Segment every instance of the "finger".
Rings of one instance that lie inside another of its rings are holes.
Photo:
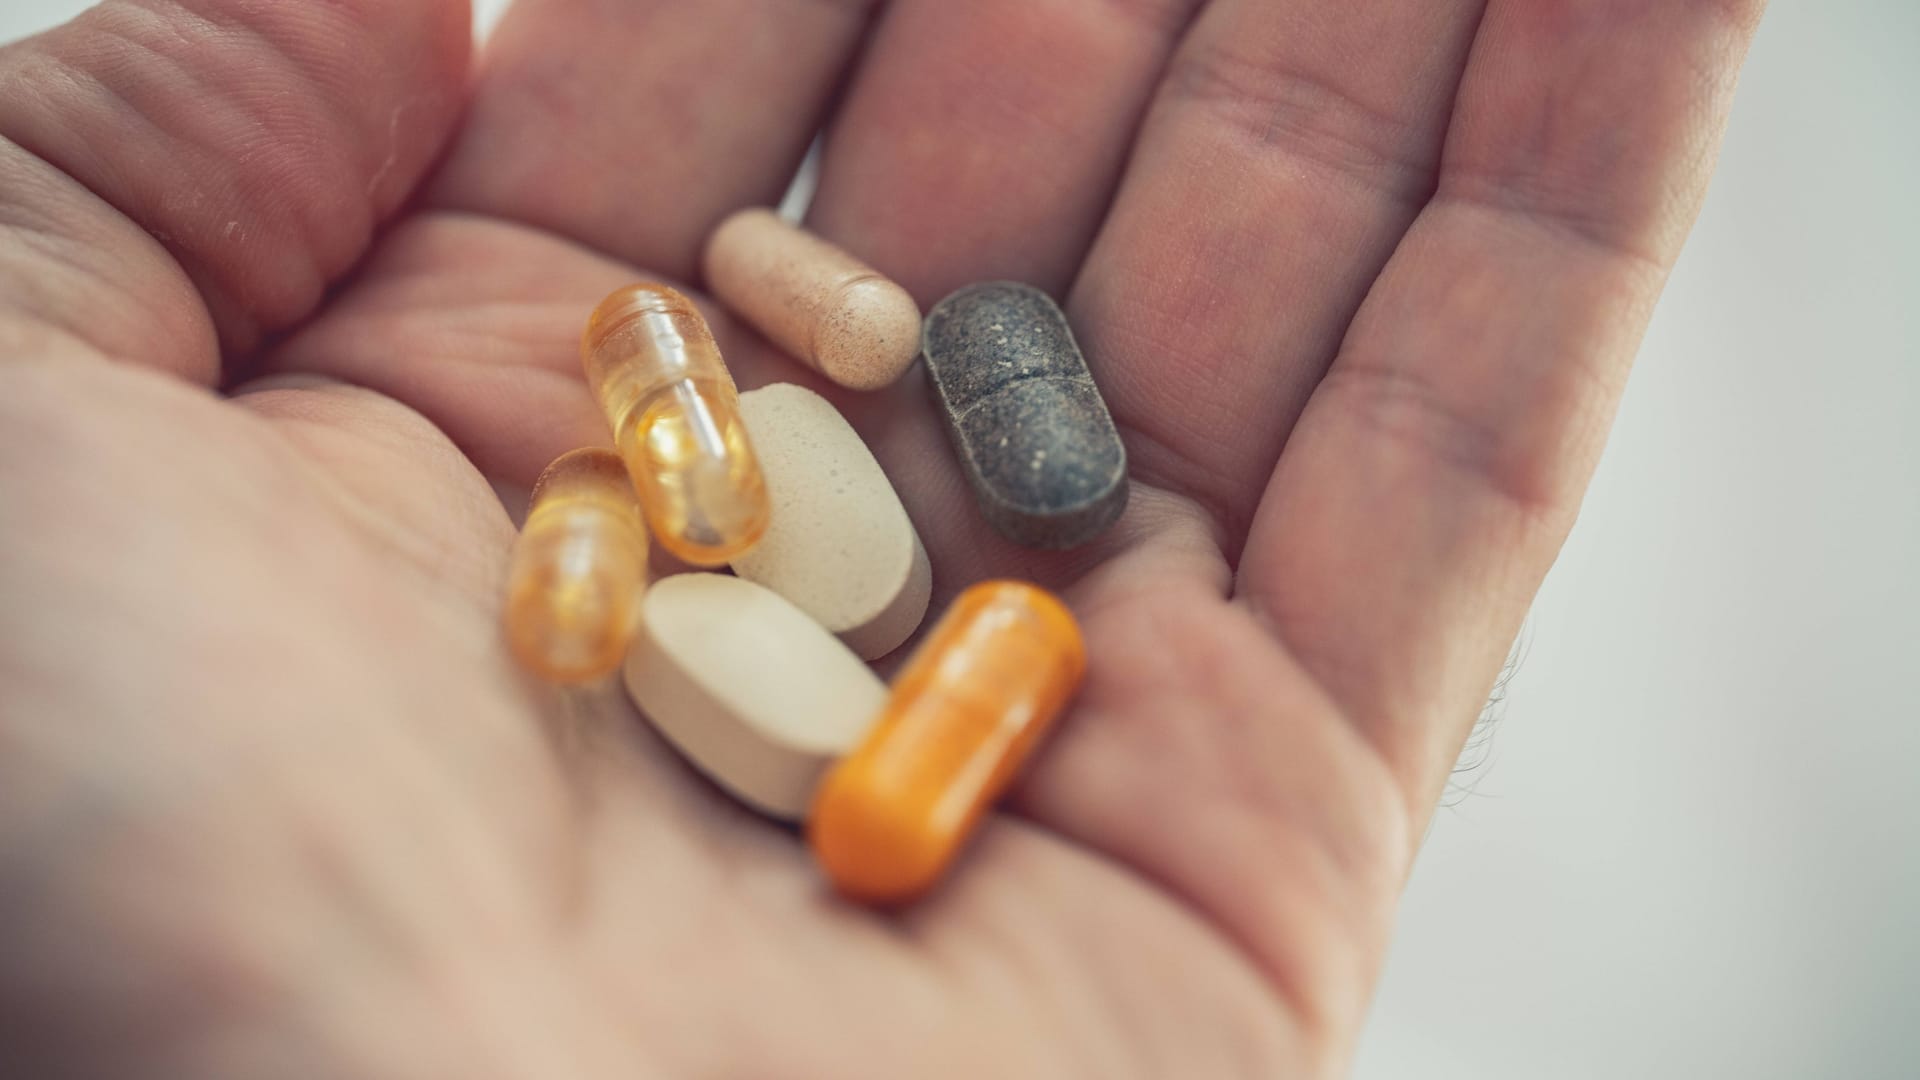
[[[810,224],[904,284],[925,307],[964,282],[1001,277],[1031,282],[1059,295],[1066,288],[1102,215],[1158,73],[1200,0],[985,0],[960,6],[933,0],[894,0],[828,133]],[[893,478],[935,561],[938,596],[989,573],[1014,574],[1055,585],[1074,580],[1102,557],[1158,524],[1166,514],[1141,497],[1104,543],[1066,554],[1026,551],[988,528],[927,402],[923,376],[916,371],[888,392],[835,398]]]
[[[485,213],[537,226],[672,277],[688,279],[694,270],[700,242],[723,215],[742,205],[775,201],[790,181],[877,0],[620,0],[521,0],[510,9],[488,48],[470,117],[431,195],[437,206]]]
[[[1115,204],[1070,299],[1116,420],[1127,432],[1135,478],[1190,495],[1214,511],[1233,542],[1244,536],[1262,486],[1294,421],[1369,286],[1431,190],[1449,109],[1482,0],[1366,0],[1279,4],[1255,0],[1223,0],[1206,10],[1173,60]]]
[[[1301,398],[1332,355],[1344,324],[1432,185],[1449,106],[1479,5],[1396,2],[1279,4],[1223,0],[1205,11],[1171,63],[1115,204],[1070,298],[1070,309],[1128,443],[1135,480],[1199,496],[1237,536]],[[1050,828],[1115,857],[1192,906],[1245,949],[1277,991],[1325,1032],[1345,1032],[1359,1021],[1392,888],[1408,849],[1390,791],[1360,742],[1247,614],[1218,606],[1229,575],[1203,532],[1182,559],[1150,549],[1128,554],[1075,593],[1097,664],[1072,719],[1024,789],[1020,806]]]
[[[0,303],[22,316],[63,329],[106,353],[208,380],[218,368],[209,344],[215,332],[230,347],[240,351],[311,312],[326,287],[365,252],[376,224],[401,203],[434,156],[459,107],[469,41],[465,3],[458,0],[362,0],[329,4],[263,4],[237,0],[110,0],[67,25],[0,51],[0,211],[10,254],[0,259]]]
[[[924,306],[969,280],[1008,278],[1031,282],[1058,295],[1067,286],[1101,218],[1157,75],[1198,0],[979,0],[964,5],[935,0],[896,0],[877,28],[872,46],[829,130],[811,224],[903,283]]]
[[[1760,0],[1614,0],[1604,3],[1492,1],[1461,91],[1437,194],[1397,251],[1294,433],[1261,506],[1239,582],[1239,595],[1263,615],[1393,766],[1421,817],[1436,796],[1533,595],[1571,523],[1646,321],[1705,187],[1741,56],[1761,10]]]

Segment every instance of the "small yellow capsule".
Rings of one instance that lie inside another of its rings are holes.
[[[544,471],[533,489],[531,508],[511,557],[504,614],[506,636],[519,663],[541,678],[560,683],[584,682],[610,674],[620,666],[637,626],[641,597],[647,582],[648,544],[646,530],[626,467],[615,453],[600,449],[580,449],[561,456]]]
[[[721,566],[753,547],[767,527],[771,507],[762,473],[738,413],[736,389],[704,319],[684,295],[658,284],[636,284],[616,291],[595,309],[583,338],[582,351],[588,382],[608,419],[650,526],[663,547],[685,562],[702,567]]]

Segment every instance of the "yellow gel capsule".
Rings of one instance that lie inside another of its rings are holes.
[[[626,467],[613,451],[583,448],[561,456],[546,469],[534,487],[529,514],[513,550],[503,617],[510,647],[521,664],[541,678],[560,683],[584,682],[610,674],[620,666],[636,629],[647,578],[648,544],[646,530]]]
[[[992,580],[968,588],[956,600],[897,676],[885,705],[861,745],[828,773],[815,794],[807,829],[809,844],[822,870],[844,896],[869,903],[896,904],[912,900],[932,888],[1077,689],[1085,668],[1084,642],[1075,620],[1060,600],[1034,585]]]
[[[588,382],[609,421],[652,530],[663,547],[683,561],[701,567],[721,566],[752,548],[767,527],[771,508],[762,473],[738,413],[736,389],[704,319],[686,296],[659,284],[637,284],[618,290],[601,303],[590,319],[581,347]]]

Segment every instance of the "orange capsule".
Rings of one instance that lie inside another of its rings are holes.
[[[558,457],[541,475],[533,491],[528,517],[516,542],[510,565],[503,616],[508,643],[519,662],[539,677],[560,683],[587,682],[618,669],[637,627],[648,562],[647,534],[626,468],[618,456],[604,449],[581,449]]]
[[[898,675],[886,705],[862,744],[832,769],[817,791],[808,824],[808,840],[818,862],[841,894],[864,902],[892,904],[912,900],[934,885],[1078,687],[1085,668],[1085,649],[1077,624],[1063,603],[1045,590],[1021,582],[995,581],[975,585],[961,594]]]
[[[703,317],[685,296],[660,284],[637,284],[614,292],[594,311],[583,339],[582,354],[588,382],[609,421],[655,536],[668,551],[686,562],[705,567],[720,566],[751,549],[765,531],[770,517],[770,502],[760,468],[739,415],[736,388]]]

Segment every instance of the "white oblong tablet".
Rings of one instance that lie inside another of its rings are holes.
[[[772,506],[768,528],[754,548],[731,563],[736,574],[781,594],[868,660],[887,654],[907,639],[922,622],[931,596],[932,573],[926,552],[890,481],[858,434],[829,402],[811,391],[793,384],[774,384],[740,395],[740,412],[760,462]]]
[[[682,574],[657,582],[642,599],[640,628],[623,670],[627,691],[657,730],[702,772],[747,805],[780,819],[803,818],[816,785],[827,766],[859,743],[886,700],[887,686],[857,657],[800,610],[771,591],[742,579],[716,574]]]

